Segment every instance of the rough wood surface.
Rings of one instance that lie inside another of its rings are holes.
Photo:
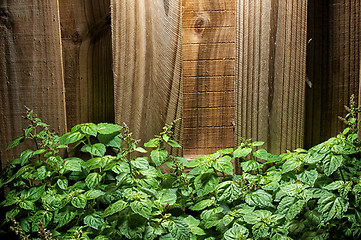
[[[213,0],[183,0],[183,10],[182,15],[183,31],[183,62],[184,108],[184,155],[188,158],[192,158],[198,155],[211,153],[222,148],[234,147],[234,142],[233,138],[234,102],[235,35],[235,4],[234,0],[223,0],[219,1]]]
[[[66,120],[62,63],[58,1],[5,0],[0,2],[0,113],[0,158],[3,168],[6,162],[15,158],[19,157],[19,150],[5,151],[5,149],[10,142],[22,133],[22,129],[27,126],[22,118],[25,114],[25,110],[24,105],[34,110],[42,120],[52,125],[56,132],[61,133],[66,129]]]
[[[161,131],[165,123],[169,123],[182,116],[181,48],[181,2],[177,0],[166,0],[144,1],[140,0],[130,1],[119,1],[113,0],[111,4],[112,24],[113,54],[115,97],[115,118],[118,123],[124,122],[129,126],[135,137],[144,140],[148,140]],[[181,133],[180,123],[177,129],[177,138],[180,139]]]
[[[277,153],[303,146],[304,114],[305,63],[306,51],[307,0],[286,1],[276,0],[269,1],[237,0],[237,21],[236,90],[236,142],[238,143],[240,137],[267,142],[264,147],[272,153]]]
[[[307,73],[309,81],[312,85],[312,88],[306,87],[306,120],[305,145],[307,148],[319,143],[339,133],[346,126],[337,118],[346,114],[344,105],[348,105],[350,96],[353,94],[358,95],[359,83],[361,48],[361,2],[358,0],[320,0],[318,1],[311,1],[309,5],[309,18],[308,39],[309,37],[307,64]]]
[[[112,65],[112,50],[110,20],[110,0],[94,0],[90,1],[74,0],[63,0],[59,2],[60,9],[64,66],[68,127],[70,128],[76,124],[84,122],[114,122],[114,103]]]

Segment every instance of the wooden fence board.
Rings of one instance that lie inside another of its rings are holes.
[[[303,146],[303,128],[305,71],[307,11],[307,0],[283,1],[278,0],[268,1],[250,1],[237,1],[237,20],[236,89],[236,143],[240,137],[249,138],[266,142],[265,146],[271,153],[277,153]]]
[[[62,31],[62,36],[64,64],[68,128],[83,122],[114,122],[114,94],[112,68],[112,51],[110,21],[110,0],[94,0],[90,1],[72,0],[62,0],[60,3],[60,11]]]
[[[361,47],[361,13],[360,15],[361,3],[357,0],[322,0],[310,2],[309,11],[309,20],[308,37],[310,41],[308,45],[307,70],[308,78],[313,87],[306,88],[306,118],[305,145],[307,148],[319,143],[339,133],[345,126],[338,118],[338,116],[344,116],[346,112],[343,105],[348,105],[350,96],[353,94],[358,95],[359,83],[359,63],[361,55],[360,51]]]
[[[233,136],[234,104],[234,94],[235,42],[235,3],[233,0],[223,1],[201,0],[203,1],[183,0],[183,7],[183,65],[184,99],[184,155],[188,158],[192,158],[196,155],[207,154],[222,148],[233,147],[234,143]]]
[[[61,133],[66,129],[66,122],[64,90],[60,33],[60,29],[58,1],[5,0],[0,2],[0,103],[0,158],[3,168],[6,162],[19,156],[19,150],[5,151],[6,146],[14,139],[22,133],[25,123],[22,117],[25,113],[24,105],[34,110],[42,120],[50,124],[56,132]]]
[[[182,116],[182,93],[181,70],[181,4],[179,0],[136,1],[117,1],[112,1],[112,25],[115,102],[115,114],[116,122],[120,123],[125,122],[130,128],[136,138],[147,140],[159,133],[164,125]],[[180,138],[181,129],[178,125],[176,137]]]

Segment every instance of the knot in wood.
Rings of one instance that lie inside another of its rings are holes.
[[[205,27],[205,20],[201,17],[197,17],[194,22],[194,31],[199,34],[200,34],[204,31]]]

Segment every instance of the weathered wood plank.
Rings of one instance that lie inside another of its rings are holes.
[[[348,105],[350,96],[353,94],[358,95],[360,70],[359,66],[361,57],[360,48],[361,50],[361,2],[356,0],[333,0],[331,1],[321,0],[310,2],[309,10],[309,26],[308,31],[310,42],[308,46],[307,70],[309,82],[312,83],[312,88],[306,88],[306,120],[305,145],[307,148],[319,143],[339,133],[346,126],[337,118],[346,114],[344,105]]]
[[[235,56],[235,44],[236,43],[232,42],[231,43],[227,43],[205,44],[187,44],[183,45],[183,61],[192,60],[210,60],[209,57],[218,58],[215,60],[221,60],[230,59],[234,60]],[[200,52],[199,56],[195,56],[194,52]],[[211,53],[212,54],[207,54],[207,53]]]
[[[235,109],[234,107],[220,107],[216,108],[200,108],[184,109],[184,125],[190,127],[188,128],[204,127],[222,126],[224,127],[228,126],[229,127],[233,126],[233,124],[230,120],[228,116],[234,115]]]
[[[116,122],[128,124],[135,137],[146,141],[160,132],[164,124],[182,116],[181,50],[181,2],[177,0],[161,0],[144,2],[140,0],[130,1],[115,1],[111,1],[112,9],[112,26],[114,77],[115,95],[115,114]],[[179,124],[176,136],[180,139],[181,128]]]
[[[60,32],[60,25],[58,11],[58,1],[45,1],[14,0],[10,1],[0,1],[0,103],[0,159],[3,168],[9,160],[19,157],[19,153],[22,148],[9,151],[4,150],[10,142],[22,133],[25,123],[22,117],[25,113],[24,105],[34,110],[42,120],[52,125],[53,129],[60,134],[66,129],[66,120],[62,63]]]
[[[185,77],[186,81],[183,82],[183,88],[184,92],[188,93],[203,92],[212,91],[219,91],[217,92],[223,91],[227,92],[235,90],[234,89],[234,76],[226,76],[204,77],[200,77],[194,76],[196,77]]]
[[[288,150],[303,146],[303,128],[305,71],[307,11],[307,0],[283,1],[278,0],[268,1],[237,0],[237,28],[236,79],[239,79],[236,83],[236,142],[241,137],[264,141],[268,150],[274,153],[279,153]]]
[[[112,51],[110,21],[110,0],[95,0],[91,1],[71,0],[62,0],[60,3],[60,11],[62,31],[62,36],[64,63],[68,126],[69,128],[77,124],[83,122],[114,122],[114,94],[112,68]]]
[[[184,155],[188,158],[196,154],[207,154],[216,149],[234,146],[232,122],[234,118],[234,83],[235,53],[234,49],[235,35],[235,23],[234,19],[235,13],[234,9],[235,5],[234,1],[212,1],[208,0],[200,1],[189,1],[185,0],[183,3],[183,69],[184,91]],[[210,127],[206,128],[203,126],[211,126],[208,124],[214,124]]]

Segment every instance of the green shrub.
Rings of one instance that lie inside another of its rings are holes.
[[[167,149],[181,146],[172,138],[174,124],[164,127],[164,131],[140,148],[126,126],[104,123],[97,124],[89,123],[77,125],[71,131],[59,137],[50,132],[47,126],[30,111],[27,116],[30,124],[22,136],[13,141],[9,148],[15,147],[27,139],[33,140],[35,148],[23,151],[19,158],[10,162],[1,176],[0,187],[10,189],[5,200],[1,202],[1,208],[5,211],[2,228],[4,233],[8,233],[10,228],[21,239],[161,239],[227,239],[361,239],[361,189],[360,142],[357,136],[357,109],[352,105],[344,121],[349,125],[344,132],[308,150],[298,149],[278,156],[258,148],[264,143],[245,141],[235,149],[224,149],[189,162],[183,158],[171,156]],[[241,173],[235,175],[232,160],[240,161]],[[166,163],[170,170],[162,173],[159,167]]]

